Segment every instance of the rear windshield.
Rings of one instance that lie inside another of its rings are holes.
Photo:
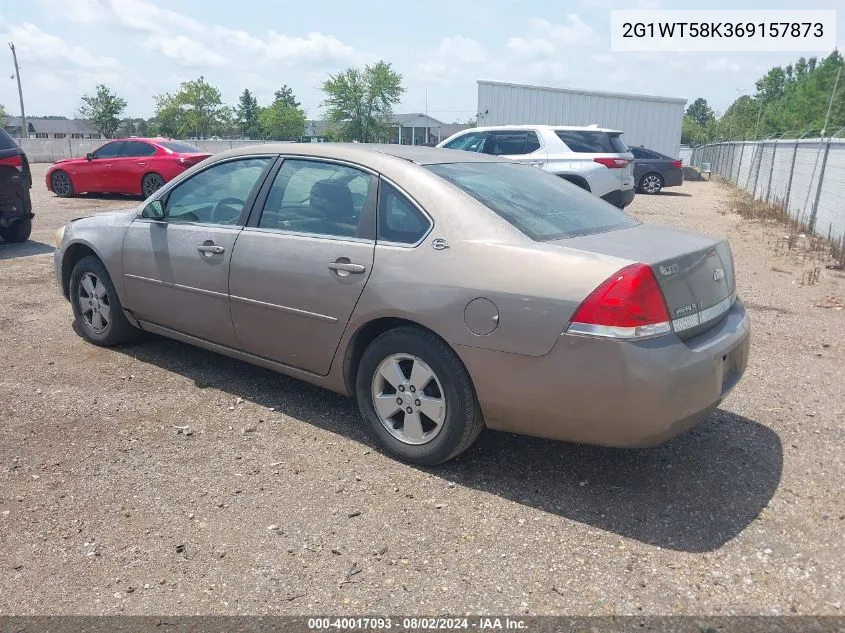
[[[179,141],[164,141],[157,144],[160,146],[177,153],[207,153],[201,149],[190,144]]]
[[[625,153],[629,150],[622,140],[620,134],[599,131],[563,130],[556,130],[557,135],[573,152],[580,153]]]
[[[429,170],[456,186],[486,206],[533,240],[545,241],[596,233],[635,226],[638,222],[613,206],[570,182],[536,167],[515,163],[473,162],[467,163],[437,164],[426,166]]]
[[[18,149],[18,145],[6,131],[0,128],[0,150]]]

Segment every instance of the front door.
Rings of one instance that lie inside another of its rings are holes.
[[[113,141],[102,146],[95,150],[89,160],[79,163],[75,168],[75,173],[73,177],[75,190],[79,192],[91,192],[91,193],[108,191],[112,167],[115,161],[119,159],[124,145],[123,141]]]
[[[215,164],[183,181],[146,206],[144,215],[149,216],[136,219],[129,228],[124,239],[123,253],[126,306],[138,319],[221,344],[233,346],[235,342],[229,309],[228,290],[229,267],[234,246],[252,202],[275,157],[263,156],[241,158]]]
[[[523,130],[492,131],[484,149],[485,153],[508,158],[523,163],[542,168],[546,162],[547,149],[542,148],[536,132]]]
[[[284,159],[260,210],[258,206],[235,244],[230,273],[230,294],[232,318],[239,347],[251,353],[320,375],[327,374],[346,325],[370,275],[374,257],[377,178],[366,171],[335,162],[307,159]]]

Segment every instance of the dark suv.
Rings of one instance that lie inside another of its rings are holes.
[[[32,181],[29,163],[24,152],[18,144],[0,127],[0,237],[7,242],[23,242],[29,239],[33,219],[30,191]]]

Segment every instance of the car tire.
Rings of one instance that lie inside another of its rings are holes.
[[[462,362],[451,348],[435,334],[417,327],[408,326],[387,331],[371,342],[362,355],[356,377],[356,397],[360,411],[377,441],[387,452],[405,462],[429,466],[439,464],[455,457],[471,446],[483,428],[484,421],[471,380]],[[396,413],[388,415],[394,407]],[[406,421],[409,411],[412,416]]]
[[[664,182],[663,178],[659,174],[651,172],[645,175],[641,178],[638,187],[638,191],[641,193],[653,195],[658,193],[662,190]]]
[[[0,227],[0,236],[5,242],[16,243],[26,242],[30,238],[32,227],[32,220],[29,216],[13,222],[9,227]]]
[[[90,255],[79,260],[72,270],[69,285],[69,296],[78,331],[88,341],[96,345],[105,347],[118,345],[129,342],[141,332],[128,321],[123,311],[121,304],[107,270],[98,257]],[[83,303],[86,308],[83,312]]]
[[[75,193],[73,183],[68,173],[63,170],[56,170],[51,176],[51,189],[55,195],[59,197],[68,198],[73,197]]]
[[[156,172],[147,173],[142,179],[141,184],[142,193],[146,199],[152,195],[165,184],[164,178]]]

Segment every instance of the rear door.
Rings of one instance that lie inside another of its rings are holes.
[[[281,166],[235,245],[230,274],[231,312],[239,348],[260,356],[319,375],[327,374],[341,337],[372,270],[375,244],[377,179],[374,174],[357,167],[327,160],[286,158]]]
[[[243,156],[216,163],[198,172],[147,204],[143,217],[135,220],[126,231],[123,247],[123,270],[126,293],[125,305],[140,320],[227,346],[235,346],[228,296],[230,263],[234,245],[258,191],[276,156]],[[156,210],[156,203],[163,204],[163,215]]]
[[[137,194],[142,193],[141,182],[150,160],[157,151],[154,145],[141,141],[125,141],[120,156],[113,160],[111,170],[111,183],[120,193]]]
[[[491,132],[484,149],[485,153],[508,158],[523,163],[539,167],[545,167],[547,151],[542,145],[535,131],[527,130],[505,130]]]

